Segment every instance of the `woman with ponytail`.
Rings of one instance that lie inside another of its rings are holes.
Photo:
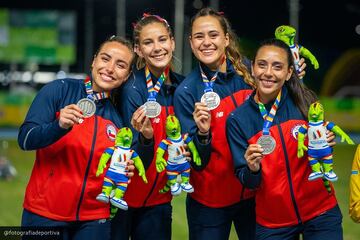
[[[191,22],[190,43],[193,53],[199,62],[194,69],[185,79],[176,90],[174,102],[175,112],[181,122],[183,133],[188,132],[193,138],[203,163],[200,167],[193,164],[193,170],[189,180],[194,188],[194,193],[188,194],[187,203],[187,214],[190,239],[228,239],[233,222],[239,239],[254,239],[255,227],[254,192],[245,189],[234,174],[234,167],[231,154],[225,134],[225,123],[228,115],[248,98],[252,91],[254,84],[248,69],[243,62],[243,58],[238,49],[236,35],[232,30],[228,21],[222,13],[217,12],[210,8],[203,8],[193,18]]]
[[[163,193],[158,192],[166,185],[167,178],[166,171],[157,174],[155,161],[156,157],[155,152],[157,147],[161,140],[166,138],[165,123],[167,115],[174,114],[173,107],[173,97],[175,90],[184,77],[172,71],[173,52],[175,48],[175,43],[172,31],[167,21],[158,15],[144,14],[142,18],[134,25],[133,36],[134,47],[136,54],[136,68],[123,88],[118,103],[125,125],[133,130],[134,138],[133,149],[138,153],[144,164],[148,181],[146,185],[137,175],[132,178],[124,197],[128,205],[128,211],[118,210],[112,221],[112,239],[146,239],[171,239],[172,209],[171,203],[172,197],[171,192]]]

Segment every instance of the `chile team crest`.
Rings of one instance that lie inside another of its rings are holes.
[[[106,133],[108,137],[111,141],[115,141],[117,131],[116,130],[115,126],[111,124],[108,124],[106,127]]]
[[[298,124],[296,125],[291,129],[291,133],[294,139],[297,141],[297,138],[299,130],[302,125],[303,124]]]

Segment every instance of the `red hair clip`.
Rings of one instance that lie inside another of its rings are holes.
[[[220,15],[223,16],[224,14],[224,12],[222,11],[218,11],[220,12],[216,12]]]
[[[154,15],[149,13],[143,13],[143,15],[142,19],[149,17],[153,17],[157,18],[160,22],[164,22],[169,29],[170,27],[166,19],[163,18],[158,15]]]

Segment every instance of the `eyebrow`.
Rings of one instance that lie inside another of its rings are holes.
[[[274,61],[276,62],[272,62],[271,65],[285,65],[285,63],[278,61]],[[256,62],[264,62],[268,63],[268,61],[264,59],[257,59]]]
[[[130,65],[125,61],[121,59],[119,59],[116,61],[117,63],[120,62],[126,64],[126,66]],[[112,56],[108,54],[103,52],[103,53],[98,54],[101,55],[105,55],[107,57],[112,58]]]
[[[168,38],[169,36],[166,34],[164,34],[159,36],[156,38],[160,38],[164,37]],[[141,41],[142,42],[147,41],[151,40],[150,41],[154,40],[151,38],[146,38]]]

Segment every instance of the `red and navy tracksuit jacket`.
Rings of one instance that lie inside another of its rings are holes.
[[[184,77],[171,71],[169,75],[172,83],[169,85],[163,83],[156,97],[156,101],[161,105],[161,112],[158,117],[150,119],[154,132],[154,141],[150,144],[146,145],[139,142],[139,133],[133,129],[130,122],[133,114],[137,109],[147,101],[148,95],[144,68],[139,70],[135,70],[122,89],[122,93],[120,96],[119,106],[121,106],[120,112],[124,121],[124,125],[131,128],[134,135],[134,139],[132,148],[138,153],[143,162],[146,169],[146,176],[149,181],[146,185],[138,174],[137,170],[132,178],[124,197],[130,207],[136,208],[161,204],[170,202],[172,198],[170,192],[163,194],[158,191],[165,186],[167,180],[166,171],[157,174],[156,167],[156,149],[160,142],[166,138],[165,124],[167,115],[174,114],[173,105],[173,96],[176,88],[180,83]],[[154,87],[158,79],[152,75]]]
[[[261,135],[264,121],[260,112],[258,106],[254,100],[254,95],[230,115],[227,121],[227,135],[234,161],[236,175],[246,187],[256,189],[256,220],[258,224],[270,228],[276,228],[292,226],[305,222],[336,206],[337,204],[333,188],[329,195],[322,180],[308,181],[308,176],[312,172],[307,159],[307,155],[299,159],[297,156],[297,133],[301,125],[307,122],[305,120],[289,95],[286,87],[283,87],[281,100],[277,112],[270,130],[270,134],[275,138],[276,142],[275,151],[268,155],[265,155],[261,161],[261,169],[259,173],[255,174],[251,173],[244,158],[244,154],[249,144],[254,144]],[[268,111],[269,111],[273,103],[265,105]]]
[[[199,67],[195,68],[185,79],[177,89],[175,93],[174,105],[176,115],[180,121],[183,133],[189,133],[192,137],[202,160],[202,165],[200,168],[192,163],[193,168],[197,170],[191,172],[190,181],[193,186],[195,191],[191,193],[191,197],[202,204],[209,207],[223,207],[231,205],[253,196],[253,192],[245,189],[234,174],[234,167],[232,158],[225,134],[225,125],[228,115],[238,106],[242,104],[247,97],[251,94],[252,90],[250,86],[244,82],[243,78],[237,74],[231,62],[227,60],[227,73],[219,73],[213,87],[214,91],[220,96],[221,100],[220,105],[215,109],[211,111],[211,125],[210,129],[211,135],[211,139],[208,144],[201,144],[197,134],[197,127],[192,115],[194,110],[195,103],[200,101],[201,97],[204,93],[204,85],[201,76]],[[209,80],[215,72],[211,72],[206,66],[202,65],[202,67]]]
[[[18,142],[20,147],[25,150],[36,150],[36,158],[30,179],[26,189],[23,207],[29,211],[47,218],[60,221],[82,221],[109,218],[109,206],[96,200],[96,196],[101,192],[103,181],[103,175],[96,177],[97,166],[102,153],[108,147],[113,146],[117,130],[122,126],[122,122],[117,111],[109,99],[102,99],[96,103],[96,114],[89,118],[85,118],[83,123],[75,125],[70,130],[60,129],[58,117],[61,109],[70,104],[76,104],[78,100],[87,96],[83,81],[74,79],[63,79],[53,81],[42,88],[35,98],[19,131]]]

